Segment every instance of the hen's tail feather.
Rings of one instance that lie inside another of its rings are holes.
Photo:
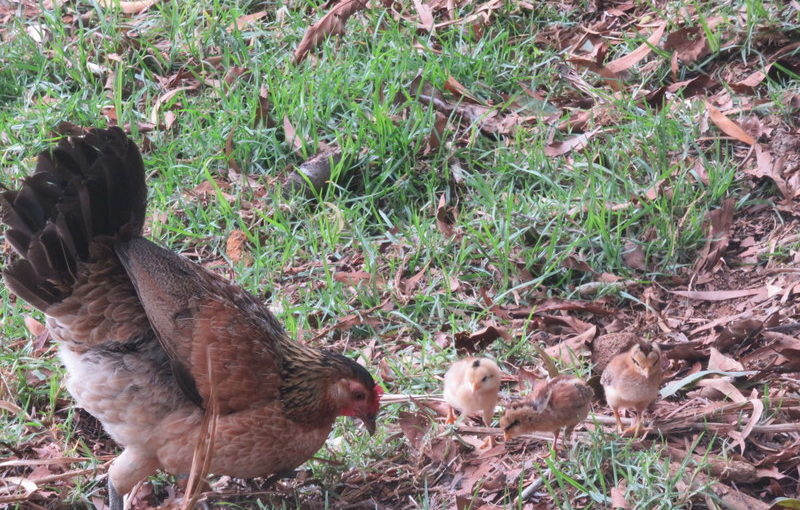
[[[40,154],[35,172],[23,180],[21,189],[0,193],[0,209],[3,223],[7,225],[6,238],[20,257],[2,272],[10,290],[34,306],[42,310],[68,296],[76,279],[78,263],[91,260],[90,245],[95,238],[104,237],[116,240],[127,240],[141,235],[146,210],[146,192],[143,163],[137,147],[117,127],[104,130],[93,130],[83,137],[62,140],[54,149]]]

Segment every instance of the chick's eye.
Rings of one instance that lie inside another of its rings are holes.
[[[481,382],[486,382],[489,378],[490,376],[487,375],[482,378]]]

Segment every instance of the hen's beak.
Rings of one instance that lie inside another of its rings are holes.
[[[376,422],[377,414],[368,415],[370,414],[366,414],[361,416],[359,416],[370,435],[374,435],[376,428]]]

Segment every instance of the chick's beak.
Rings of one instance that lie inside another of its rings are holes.
[[[512,437],[509,431],[507,430],[506,429],[503,433],[504,441],[508,441],[513,438]]]

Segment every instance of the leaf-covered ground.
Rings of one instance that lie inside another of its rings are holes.
[[[62,135],[79,134],[88,126],[122,125],[141,146],[150,173],[149,237],[242,284],[269,303],[294,338],[357,356],[388,390],[378,434],[370,439],[350,421],[338,423],[326,447],[293,478],[274,483],[214,477],[208,503],[229,508],[781,508],[781,498],[800,498],[800,123],[800,5],[796,2],[431,0],[407,2],[367,0],[265,2],[229,1],[0,1],[0,168],[8,188],[32,168],[34,156]],[[62,387],[63,373],[39,315],[3,290],[0,356],[0,506],[42,508],[103,508],[107,465],[117,450],[93,418],[75,407]],[[496,359],[504,372],[503,398],[525,394],[530,379],[547,375],[534,344],[541,346],[562,371],[592,380],[612,355],[642,336],[660,343],[669,361],[664,389],[649,413],[647,439],[620,438],[608,407],[600,399],[570,445],[549,457],[549,434],[528,436],[504,443],[499,431],[467,418],[454,427],[445,425],[440,383],[449,363],[473,351]],[[182,506],[180,483],[162,474],[137,488],[133,509]]]

